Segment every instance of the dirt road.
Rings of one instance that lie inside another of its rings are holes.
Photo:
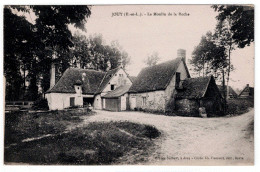
[[[245,114],[235,117],[225,118],[227,117],[215,118],[202,118],[184,117],[156,115],[140,112],[119,112],[97,111],[96,115],[89,117],[84,120],[85,124],[89,122],[100,121],[123,121],[125,120],[138,123],[153,125],[162,132],[162,136],[155,141],[157,146],[155,150],[151,150],[151,154],[149,156],[148,164],[173,165],[233,165],[237,164],[244,165],[252,165],[254,160],[254,146],[253,135],[249,133],[249,127],[254,118],[254,109]],[[126,164],[131,163],[131,156],[127,160]]]

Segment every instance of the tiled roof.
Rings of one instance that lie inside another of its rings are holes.
[[[165,90],[168,85],[170,81],[174,75],[178,67],[182,60],[181,58],[176,58],[176,59],[169,61],[156,65],[149,67],[144,68],[139,74],[136,79],[133,83],[129,91],[129,92],[133,93],[144,92],[160,90]],[[185,66],[185,67],[188,72],[186,65]]]
[[[74,85],[80,83],[78,82],[82,82],[82,93],[85,94],[92,94],[96,93],[99,87],[101,82],[105,75],[105,72],[98,71],[86,69],[70,68],[68,69],[67,69],[59,80],[55,85],[55,86],[46,92],[47,93],[76,93],[74,87]]]
[[[108,98],[114,98],[119,97],[128,92],[128,91],[131,86],[132,85],[124,85],[117,87],[115,90],[111,91],[110,92],[103,96],[101,97]]]
[[[207,90],[210,80],[214,78],[210,76],[208,76],[206,77],[188,78],[183,81],[182,85],[183,89],[177,91],[179,92],[176,94],[176,98],[185,98],[189,99],[193,98],[198,99],[204,97],[205,94]]]

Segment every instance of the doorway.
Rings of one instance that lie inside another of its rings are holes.
[[[70,97],[70,107],[74,107],[75,105],[75,97]]]

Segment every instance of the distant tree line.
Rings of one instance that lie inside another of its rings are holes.
[[[32,6],[4,6],[4,74],[6,78],[6,100],[35,100],[43,93],[49,89],[50,81],[50,69],[52,63],[56,63],[56,69],[58,77],[69,67],[91,68],[95,70],[100,70],[104,71],[115,68],[121,65],[124,67],[129,63],[129,58],[127,53],[123,51],[118,42],[114,41],[110,45],[106,45],[101,35],[94,35],[87,38],[77,33],[73,35],[67,26],[72,25],[80,30],[85,31],[84,25],[91,14],[91,6]],[[31,14],[35,14],[36,20],[30,23],[24,14],[28,14],[31,19]]]

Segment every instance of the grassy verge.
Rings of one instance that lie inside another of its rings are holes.
[[[245,113],[249,111],[249,109],[254,107],[254,99],[229,99],[227,102],[228,107],[227,110],[227,114],[231,116],[239,115]]]
[[[86,126],[75,129],[68,133],[65,133],[50,137],[25,143],[21,143],[18,145],[10,147],[5,149],[5,163],[12,162],[18,162],[34,164],[77,164],[81,165],[102,164],[109,164],[118,162],[120,158],[133,150],[138,150],[138,155],[147,155],[148,153],[154,145],[153,139],[154,139],[160,136],[160,132],[155,128],[151,126],[126,122],[109,122],[107,123],[91,123]]]
[[[41,136],[45,134],[56,134],[61,132],[65,130],[69,126],[78,123],[82,120],[81,116],[90,115],[94,112],[88,112],[78,109],[62,111],[56,111],[41,113],[16,112],[10,113],[5,114],[5,146],[9,146],[11,144],[20,142],[24,139],[33,137],[37,137]]]

